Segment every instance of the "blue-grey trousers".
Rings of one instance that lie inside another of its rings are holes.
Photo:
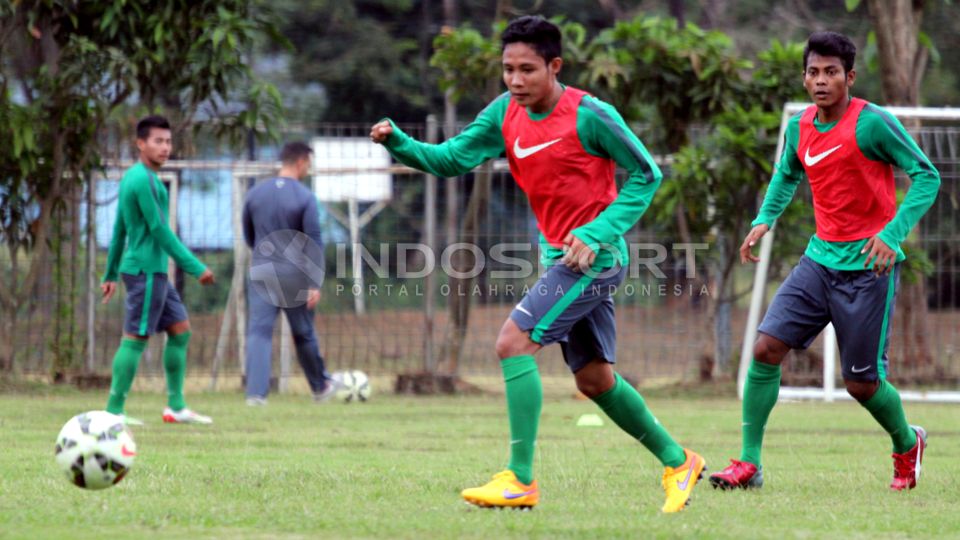
[[[313,312],[304,305],[282,308],[267,301],[252,287],[248,287],[248,315],[246,353],[246,397],[264,397],[268,396],[271,371],[272,341],[275,321],[281,309],[285,313],[290,324],[295,343],[299,363],[313,392],[320,392],[325,388],[327,377],[324,360],[319,350],[319,345],[313,325]]]

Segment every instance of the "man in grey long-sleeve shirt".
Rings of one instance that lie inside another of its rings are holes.
[[[266,404],[271,370],[272,336],[277,313],[282,309],[286,314],[294,336],[299,361],[316,401],[324,401],[336,388],[326,372],[313,325],[313,310],[319,300],[324,266],[317,202],[312,192],[299,181],[307,176],[312,149],[303,141],[285,144],[280,155],[282,165],[277,177],[260,182],[250,190],[245,199],[242,216],[245,241],[252,249],[252,260],[249,277],[247,342],[246,359],[246,396],[248,405]]]

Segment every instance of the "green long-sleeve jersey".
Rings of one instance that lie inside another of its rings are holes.
[[[892,218],[878,234],[879,238],[897,253],[897,262],[906,259],[900,246],[914,226],[933,203],[939,190],[940,176],[937,170],[895,117],[879,106],[867,103],[856,120],[855,141],[867,159],[900,167],[911,179],[912,185]],[[786,129],[783,152],[769,186],[758,216],[752,225],[765,224],[772,227],[793,197],[800,181],[806,176],[797,150],[800,136],[800,120],[803,112],[791,117]],[[863,270],[867,254],[862,252],[869,238],[847,241],[827,241],[813,234],[804,255],[825,266],[840,270]],[[813,125],[818,132],[826,133],[836,126],[837,122],[821,123],[814,118]]]
[[[173,257],[178,266],[191,275],[199,276],[207,269],[176,236],[167,224],[168,206],[168,192],[155,173],[140,161],[124,173],[120,183],[117,213],[108,254],[107,267],[103,281],[117,281],[119,272],[131,274],[167,273],[168,255]]]
[[[627,264],[628,252],[623,236],[645,212],[662,180],[662,173],[642,143],[628,127],[613,106],[586,94],[576,108],[576,132],[583,150],[593,156],[611,160],[628,172],[628,177],[613,201],[592,220],[568,231],[587,244],[613,246],[615,251],[599,250],[596,265],[611,266],[617,254],[620,264]],[[487,160],[501,155],[505,150],[503,126],[510,102],[510,93],[504,93],[490,104],[458,135],[438,145],[424,143],[413,139],[394,125],[392,134],[385,142],[385,146],[397,160],[409,166],[443,177],[456,176],[466,173]],[[548,244],[541,233],[541,258],[550,263],[563,255],[559,246]],[[554,111],[538,114],[526,110],[527,117],[534,122],[546,119]],[[557,179],[556,189],[563,190],[563,179]]]

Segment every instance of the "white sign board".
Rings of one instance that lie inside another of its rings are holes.
[[[390,155],[382,145],[372,143],[369,138],[359,137],[317,137],[312,139],[311,146],[313,150],[314,184],[316,194],[321,201],[339,202],[354,199],[360,202],[372,202],[390,200],[392,195],[391,174],[383,172],[365,173],[348,172],[354,169],[388,168],[391,164]],[[324,170],[343,170],[343,172],[325,173]]]

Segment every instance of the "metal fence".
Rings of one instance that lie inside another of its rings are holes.
[[[536,270],[538,233],[529,205],[501,161],[459,178],[431,180],[424,174],[397,167],[390,168],[391,198],[380,202],[326,202],[321,205],[327,269],[315,324],[329,369],[360,368],[377,375],[433,369],[456,370],[462,375],[492,375],[499,372],[493,347],[498,330],[538,272],[503,275],[527,264]],[[204,288],[192,278],[174,274],[194,327],[188,366],[195,377],[216,373],[221,380],[237,380],[243,370],[243,304],[229,302],[231,291],[244,283],[234,277],[239,256],[236,224],[243,188],[275,167],[275,149],[262,149],[257,164],[223,148],[216,162],[176,162],[164,173],[175,209],[177,234],[217,275],[218,283]],[[677,245],[645,217],[628,235],[633,261],[626,281],[616,292],[619,371],[644,380],[671,381],[696,378],[712,351],[711,291],[702,278],[711,247]],[[99,304],[99,291],[91,293],[86,246],[94,245],[97,277],[104,269],[121,169],[115,168],[93,183],[94,235],[89,237],[83,198],[60,233],[65,242],[41,275],[32,300],[19,311],[14,322],[15,368],[23,374],[87,368],[107,375],[122,330],[123,292],[108,305]],[[921,223],[918,244],[932,263],[933,272],[925,278],[928,311],[924,325],[926,342],[943,382],[955,385],[960,377],[960,312],[960,230],[956,210],[960,171],[957,151],[959,131],[956,127],[933,127],[920,130],[918,138],[941,172],[944,181],[938,201]],[[333,125],[310,130],[311,136],[366,137],[369,125]],[[354,270],[350,215],[360,218],[368,211],[366,225],[355,231],[362,246],[362,284]],[[162,374],[162,339],[153,339],[140,368],[141,373]],[[541,353],[540,369],[549,375],[566,373],[558,346]],[[895,364],[908,339],[894,322],[892,358]],[[733,309],[733,334],[736,340],[746,319],[746,303]],[[443,256],[458,241],[478,246],[478,251],[461,250],[462,260]],[[446,265],[477,271],[469,280],[453,278],[442,268]],[[346,171],[340,168],[335,175],[315,170],[311,183],[338,181]],[[427,246],[434,255],[434,271],[423,275],[430,256],[412,245]],[[427,126],[404,126],[414,137],[427,139]],[[750,284],[750,268],[734,276],[741,289]],[[282,353],[284,339],[274,339],[278,360]],[[277,360],[273,366],[278,375],[288,367]]]

